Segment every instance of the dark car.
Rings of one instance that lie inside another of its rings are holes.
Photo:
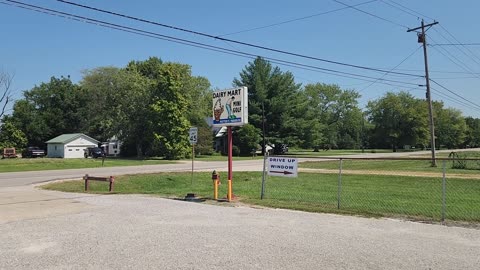
[[[273,151],[275,155],[279,155],[286,154],[288,151],[288,146],[285,144],[275,144]]]
[[[84,157],[86,158],[90,157],[95,158],[104,157],[105,155],[105,154],[102,148],[96,147],[93,147],[85,149]]]
[[[22,156],[23,158],[27,158],[44,157],[45,155],[45,151],[39,147],[31,146],[32,147],[28,147],[22,152]]]

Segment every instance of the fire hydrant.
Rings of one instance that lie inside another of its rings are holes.
[[[221,183],[220,181],[220,177],[218,173],[217,173],[215,169],[212,173],[212,177],[214,189],[214,199],[217,200],[218,200],[218,187]]]

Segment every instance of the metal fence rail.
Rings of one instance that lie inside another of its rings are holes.
[[[439,167],[430,167],[430,158],[314,158],[308,157],[308,161],[300,163],[299,174],[298,178],[267,177],[264,199],[274,199],[281,205],[290,208],[327,212],[340,212],[373,216],[388,216],[427,221],[454,222],[467,222],[480,223],[480,159],[468,158],[454,157],[437,159]],[[458,167],[459,161],[463,166]]]

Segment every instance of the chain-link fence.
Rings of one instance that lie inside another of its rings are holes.
[[[309,158],[299,164],[299,173],[298,178],[268,177],[265,186],[264,200],[270,200],[280,207],[313,211],[356,214],[371,216],[386,216],[428,221],[446,221],[480,223],[480,159],[450,156],[449,158],[437,158],[437,167],[432,167],[431,159],[425,158],[382,158],[369,159],[355,158]],[[463,164],[459,169],[458,162]]]

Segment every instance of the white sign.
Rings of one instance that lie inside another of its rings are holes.
[[[196,127],[191,127],[189,131],[189,138],[190,144],[196,144],[197,142],[198,132],[198,128]]]
[[[298,175],[298,159],[296,158],[274,157],[269,157],[268,160],[268,175],[275,176],[293,177],[297,177]]]
[[[247,87],[240,87],[218,91],[213,92],[213,126],[221,127],[222,126],[241,126],[248,123],[248,91]]]

